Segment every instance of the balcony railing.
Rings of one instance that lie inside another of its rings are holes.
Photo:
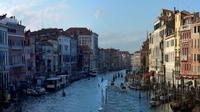
[[[181,61],[187,61],[188,59],[187,60],[187,55],[181,55],[180,57]]]
[[[23,49],[23,46],[11,46],[12,49],[19,49],[17,50]]]
[[[187,24],[185,25],[181,25],[180,30],[180,31],[189,30],[191,29],[191,24]]]

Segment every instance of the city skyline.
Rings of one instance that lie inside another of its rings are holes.
[[[154,20],[158,15],[159,11],[163,8],[169,9],[173,10],[174,7],[179,10],[185,9],[192,12],[194,11],[198,12],[200,9],[198,5],[200,1],[195,0],[193,1],[183,0],[185,1],[175,0],[177,1],[170,0],[163,2],[164,1],[155,0],[154,2],[150,1],[131,1],[129,0],[125,2],[124,1],[102,0],[97,0],[93,1],[87,0],[83,2],[79,0],[62,0],[58,1],[54,0],[42,0],[44,1],[36,0],[32,0],[28,1],[22,0],[16,0],[6,1],[0,0],[0,13],[3,14],[7,13],[9,17],[10,16],[15,16],[21,20],[26,27],[26,30],[30,29],[31,31],[38,30],[42,28],[50,28],[48,27],[56,28],[54,27],[66,29],[70,27],[87,27],[91,29],[99,34],[99,46],[105,48],[117,48],[123,50],[128,50],[129,52],[133,52],[139,49],[142,43],[146,37],[147,31],[151,32],[153,28],[152,25]],[[185,5],[189,3],[191,5]]]

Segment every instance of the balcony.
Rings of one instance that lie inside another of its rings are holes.
[[[187,61],[188,59],[187,60],[187,55],[181,55],[180,57],[181,61]]]
[[[187,24],[185,25],[181,25],[180,30],[181,31],[190,30],[191,28],[191,24]]]
[[[22,64],[13,64],[9,66],[11,67],[25,67],[25,64],[21,63]]]
[[[11,49],[20,50],[24,49],[23,48],[22,46],[11,46]]]

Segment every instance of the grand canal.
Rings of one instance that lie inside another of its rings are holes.
[[[105,97],[105,88],[110,85],[110,80],[112,79],[113,75],[117,73],[118,72],[110,72],[108,73],[102,74],[97,76],[97,77],[89,79],[83,79],[72,84],[69,87],[65,88],[66,96],[62,98],[62,90],[55,93],[52,93],[44,96],[38,97],[30,97],[24,98],[23,102],[22,103],[22,108],[23,112],[98,112],[99,109],[102,105],[103,109],[102,112],[171,112],[170,108],[167,106],[161,106],[157,108],[153,108],[153,109],[149,107],[149,99],[146,93],[147,92],[141,92],[141,99],[138,98],[139,91],[130,90],[128,89],[126,93],[121,93],[118,87],[111,89],[107,88],[107,95],[106,103],[101,103],[103,102],[102,97],[106,98]],[[124,80],[123,78],[119,78],[116,82],[117,86],[121,83],[120,82]],[[120,71],[121,74],[122,72],[125,76],[125,71]],[[103,77],[104,81],[102,83],[101,80]]]

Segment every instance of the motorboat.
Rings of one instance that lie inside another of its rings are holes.
[[[101,81],[102,83],[104,79],[102,77]]]
[[[111,81],[111,86],[114,86],[114,81]]]
[[[40,87],[36,87],[36,91],[38,94],[39,95],[46,95],[47,93],[45,89],[45,88]]]
[[[38,92],[34,89],[29,88],[28,90],[27,88],[26,94],[30,96],[38,96]]]
[[[120,87],[120,88],[122,92],[126,91],[126,87],[123,82],[122,84],[121,82]]]
[[[97,75],[97,71],[90,71],[90,76],[92,77],[96,77]]]

